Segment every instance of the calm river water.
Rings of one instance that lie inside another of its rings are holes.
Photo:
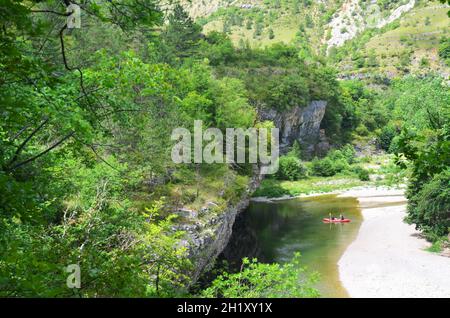
[[[240,214],[233,229],[233,235],[228,246],[222,256],[230,262],[236,264],[244,257],[256,257],[263,262],[277,262],[282,263],[290,260],[295,252],[299,251],[302,255],[302,264],[307,266],[309,270],[319,272],[321,278],[317,286],[323,297],[348,297],[347,292],[340,283],[337,263],[348,245],[355,239],[362,220],[358,202],[355,198],[339,198],[335,195],[322,195],[318,196],[279,201],[273,203],[259,202],[252,202],[247,210]],[[353,222],[346,224],[323,224],[322,219],[328,216],[330,212],[337,217],[342,212],[346,218],[350,218]]]

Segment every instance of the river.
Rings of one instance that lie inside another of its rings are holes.
[[[348,297],[347,293],[340,282],[337,263],[348,245],[355,239],[362,221],[362,215],[356,198],[341,198],[336,195],[321,195],[317,196],[272,202],[252,202],[246,211],[240,214],[235,223],[232,237],[221,257],[236,266],[243,257],[257,257],[259,261],[271,263],[275,262],[279,263],[288,262],[296,251],[300,252],[302,256],[302,263],[311,271],[317,271],[320,275],[320,280],[317,287],[323,297]],[[347,224],[323,224],[322,219],[329,216],[329,212],[338,217],[340,213],[353,221]]]

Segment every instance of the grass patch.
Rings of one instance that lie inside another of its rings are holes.
[[[446,237],[442,237],[433,242],[431,246],[426,249],[428,251],[434,253],[441,253],[448,244],[449,242],[447,238]]]
[[[253,195],[255,197],[273,197],[273,198],[285,196],[296,196],[304,194],[321,193],[330,192],[338,190],[342,190],[364,185],[366,183],[359,180],[356,176],[342,175],[337,175],[332,177],[309,177],[311,178],[295,181],[283,181],[272,179],[267,179],[263,180],[260,187]]]

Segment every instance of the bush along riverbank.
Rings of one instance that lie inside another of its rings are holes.
[[[328,155],[322,159],[316,158],[310,161],[302,161],[298,148],[295,144],[289,153],[279,158],[280,168],[278,173],[263,180],[260,186],[253,194],[253,198],[270,198],[293,197],[318,193],[325,193],[343,190],[363,186],[379,186],[400,187],[404,185],[408,174],[408,170],[403,170],[394,163],[394,156],[389,154],[360,157],[356,157],[354,149],[351,145],[346,145],[342,148],[330,151]]]

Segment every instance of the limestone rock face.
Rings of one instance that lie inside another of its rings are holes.
[[[276,127],[280,129],[280,153],[285,153],[292,145],[297,140],[302,145],[304,153],[307,157],[313,156],[316,152],[316,146],[321,142],[320,138],[320,125],[324,117],[327,105],[327,101],[312,101],[307,107],[303,108],[297,106],[287,111],[281,112],[271,109],[267,110],[262,108],[259,112],[260,120],[269,120],[273,121]]]
[[[232,229],[237,215],[247,207],[252,193],[258,188],[263,177],[259,172],[259,168],[255,167],[253,176],[246,190],[236,204],[229,204],[223,211],[216,211],[217,205],[211,201],[197,213],[189,213],[196,216],[191,218],[191,225],[181,224],[175,229],[185,231],[185,239],[182,243],[188,249],[188,256],[194,265],[193,270],[188,274],[191,279],[190,283],[194,284],[202,273],[213,265],[216,258],[226,248],[232,233]]]

